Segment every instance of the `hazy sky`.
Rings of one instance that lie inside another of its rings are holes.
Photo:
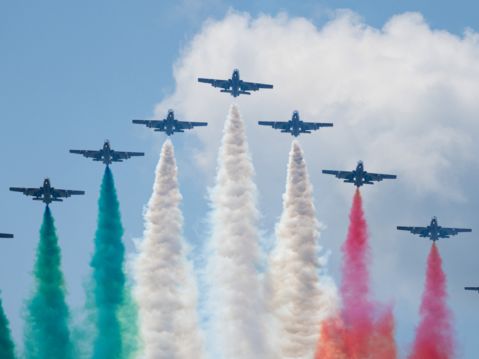
[[[280,210],[291,138],[255,125],[258,120],[288,120],[296,108],[305,120],[322,120],[335,123],[335,127],[301,139],[313,182],[319,220],[325,227],[320,238],[324,251],[331,251],[329,269],[334,278],[339,280],[340,245],[344,239],[353,188],[320,174],[321,168],[353,168],[356,161],[363,158],[367,169],[399,174],[398,182],[385,182],[363,190],[373,246],[372,262],[374,290],[380,300],[393,303],[398,320],[398,339],[404,349],[412,340],[423,283],[425,262],[430,243],[394,230],[396,225],[423,225],[435,214],[443,225],[476,227],[479,201],[475,180],[479,176],[476,139],[478,134],[479,40],[476,5],[464,0],[447,5],[431,1],[414,2],[356,1],[257,1],[186,0],[181,2],[135,1],[118,3],[113,1],[70,3],[51,1],[39,3],[4,2],[0,4],[0,123],[2,175],[0,181],[2,196],[0,231],[15,233],[16,239],[1,242],[0,287],[17,342],[21,339],[23,302],[31,288],[31,273],[43,206],[7,189],[11,186],[39,186],[47,175],[56,187],[86,190],[88,195],[52,205],[63,252],[63,263],[72,311],[81,310],[96,222],[96,204],[103,166],[67,153],[70,148],[99,149],[107,137],[115,150],[145,151],[148,156],[112,166],[119,194],[128,250],[133,253],[133,239],[141,237],[143,228],[142,212],[151,192],[158,155],[165,136],[131,124],[133,118],[159,117],[171,106],[181,119],[211,122],[209,126],[173,138],[178,161],[187,239],[197,248],[195,264],[202,266],[201,247],[207,237],[208,186],[212,185],[220,133],[232,98],[196,82],[196,76],[226,77],[238,66],[244,79],[274,83],[276,89],[236,100],[246,123],[255,165],[265,241],[271,238]],[[458,340],[464,358],[476,358],[479,354],[476,337],[479,297],[461,290],[464,285],[479,285],[477,254],[479,245],[473,233],[438,243],[444,259]]]

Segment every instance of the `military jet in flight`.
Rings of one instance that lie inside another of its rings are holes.
[[[264,126],[270,126],[274,129],[281,130],[282,133],[290,133],[291,135],[296,137],[303,133],[308,133],[309,135],[313,131],[317,130],[322,127],[333,127],[332,123],[306,122],[300,120],[299,112],[294,110],[291,121],[278,122],[266,121],[259,121],[258,124]]]
[[[234,97],[238,97],[240,95],[251,95],[251,91],[256,91],[262,89],[272,89],[274,85],[267,84],[247,82],[240,79],[239,69],[234,69],[231,79],[224,80],[218,79],[198,78],[198,82],[211,84],[214,87],[221,88],[221,92],[230,94]]]
[[[344,183],[353,183],[356,187],[360,187],[364,184],[375,184],[372,182],[378,182],[384,179],[395,179],[398,177],[396,175],[384,174],[371,173],[364,170],[364,166],[362,161],[359,161],[355,170],[349,171],[323,170],[322,173],[327,174],[334,175],[340,179],[344,179]]]
[[[50,181],[47,177],[43,182],[43,186],[38,188],[26,188],[10,187],[10,191],[21,192],[25,195],[34,197],[33,200],[42,201],[48,205],[53,201],[60,202],[64,201],[60,198],[66,198],[72,195],[83,195],[86,193],[83,191],[72,190],[56,189],[51,186]]]
[[[12,238],[14,237],[13,234],[10,234],[0,233],[0,238]]]
[[[153,129],[158,132],[165,132],[168,136],[172,135],[176,132],[184,132],[185,129],[191,129],[195,127],[202,126],[207,126],[207,122],[194,122],[180,121],[175,118],[174,111],[170,109],[168,113],[166,118],[162,120],[133,120],[132,122],[135,124],[142,124],[148,127]]]
[[[134,156],[144,156],[144,152],[128,152],[116,151],[112,149],[108,140],[104,142],[103,148],[97,151],[93,150],[71,150],[68,152],[75,154],[80,154],[87,158],[91,158],[95,161],[102,161],[105,165],[109,165],[113,162],[121,162]]]
[[[467,291],[477,291],[479,294],[479,287],[465,287],[464,289]]]
[[[398,226],[397,229],[400,230],[408,231],[421,237],[428,238],[433,241],[437,241],[441,238],[448,238],[457,234],[465,232],[472,232],[472,229],[458,228],[448,228],[439,226],[438,222],[436,217],[433,217],[429,226],[425,227],[412,227]]]

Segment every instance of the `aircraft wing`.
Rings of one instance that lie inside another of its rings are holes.
[[[140,156],[144,156],[144,153],[142,152],[132,152],[116,151],[112,151],[112,160],[115,161],[120,161],[124,159],[128,159],[132,157]]]
[[[353,172],[349,171],[343,171],[327,170],[323,170],[322,173],[324,174],[328,174],[336,176],[338,178],[348,180],[352,180],[354,176]]]
[[[398,231],[399,230],[408,231],[414,234],[420,235],[422,237],[427,237],[429,234],[429,229],[426,227],[411,227],[401,226],[397,226]]]
[[[178,130],[187,129],[191,129],[194,127],[208,126],[206,122],[195,122],[181,121],[177,121],[175,125],[176,129]]]
[[[52,192],[53,197],[57,197],[55,198],[62,197],[69,197],[72,195],[84,195],[85,193],[85,191],[72,190],[56,189],[52,189],[53,193]]]
[[[165,122],[164,120],[132,120],[132,123],[136,124],[140,124],[145,125],[150,128],[158,129],[159,131],[163,131]]]
[[[372,173],[366,172],[364,176],[364,180],[367,182],[376,181],[381,181],[384,179],[395,179],[398,177],[395,175],[386,174],[382,174]]]
[[[317,130],[322,127],[333,127],[333,123],[323,123],[307,122],[303,122],[302,127],[303,130]]]
[[[441,236],[451,236],[459,234],[457,233],[472,232],[472,230],[471,229],[459,228],[447,228],[441,227],[439,231]]]
[[[241,81],[240,83],[240,87],[242,91],[256,91],[260,89],[272,89],[273,87],[273,85],[268,84],[256,83]]]
[[[285,130],[289,129],[289,124],[288,122],[284,122],[278,121],[280,122],[268,121],[259,121],[258,124],[264,126],[270,126],[275,129],[280,129]]]
[[[19,192],[23,193],[24,195],[38,197],[42,195],[43,193],[43,189],[41,188],[26,188],[10,187],[10,191]]]
[[[102,154],[101,151],[85,150],[71,150],[68,152],[75,154],[79,154],[84,156],[84,157],[96,159],[98,160],[101,159]]]
[[[470,291],[478,291],[479,293],[479,287],[464,287],[465,290]]]
[[[231,85],[231,81],[229,80],[210,79],[206,78],[198,78],[198,82],[202,83],[206,83],[210,84],[214,87],[217,87],[225,89],[229,89]]]

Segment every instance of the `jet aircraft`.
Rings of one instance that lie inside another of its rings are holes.
[[[465,287],[464,289],[467,291],[477,291],[479,294],[479,287]]]
[[[165,132],[168,136],[172,135],[176,132],[184,132],[185,129],[191,129],[198,126],[207,126],[207,122],[194,122],[180,121],[176,119],[175,120],[174,111],[170,109],[168,113],[166,118],[162,120],[133,120],[132,122],[135,124],[142,124],[159,132]]]
[[[438,225],[438,221],[436,217],[433,217],[429,226],[425,227],[412,227],[398,226],[397,229],[400,230],[408,231],[421,237],[428,238],[433,241],[437,241],[441,238],[448,238],[451,236],[457,235],[459,233],[468,232],[472,232],[472,229],[458,228],[450,228],[442,227]]]
[[[263,121],[259,121],[258,124],[264,126],[270,126],[274,129],[281,130],[282,133],[290,133],[291,135],[296,137],[303,133],[308,133],[309,135],[313,131],[317,130],[322,127],[333,127],[333,123],[306,122],[301,120],[298,111],[294,111],[292,117],[290,121],[279,122]]]
[[[0,233],[0,238],[12,238],[14,237],[13,234]]]
[[[103,148],[97,151],[93,150],[71,150],[68,152],[75,154],[80,154],[87,158],[91,158],[95,161],[102,161],[105,165],[109,165],[113,162],[121,162],[134,156],[144,156],[144,152],[128,152],[116,151],[112,149],[108,140],[104,142]]]
[[[202,78],[198,78],[198,82],[211,84],[212,86],[217,88],[221,88],[221,92],[230,94],[234,97],[238,97],[240,95],[251,95],[251,91],[256,91],[260,89],[272,89],[274,85],[267,84],[247,82],[240,79],[239,69],[234,69],[231,79],[224,80],[218,79]]]
[[[38,188],[26,188],[10,187],[10,191],[18,192],[22,192],[25,196],[34,196],[33,200],[42,201],[48,205],[54,201],[60,202],[64,201],[60,198],[66,198],[72,195],[83,195],[86,193],[83,191],[72,190],[56,189],[51,186],[50,181],[47,177],[43,182],[43,186]]]
[[[344,183],[353,183],[356,187],[360,187],[364,184],[375,184],[372,182],[378,182],[384,179],[395,179],[398,177],[396,175],[384,174],[371,173],[364,170],[364,166],[362,161],[359,161],[355,170],[349,171],[323,170],[322,173],[327,174],[334,175],[340,179],[344,179]]]

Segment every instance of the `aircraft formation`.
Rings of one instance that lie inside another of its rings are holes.
[[[197,82],[209,84],[216,88],[220,88],[222,93],[227,93],[236,98],[241,95],[249,95],[253,92],[263,89],[273,89],[273,85],[241,80],[239,70],[235,68],[230,79],[197,78]],[[323,174],[333,175],[344,182],[352,184],[358,188],[366,184],[371,185],[386,179],[397,179],[397,175],[367,172],[362,161],[359,161],[355,169],[350,171],[340,170],[322,170]],[[41,187],[34,188],[10,187],[10,191],[20,192],[36,201],[41,201],[47,205],[53,202],[59,202],[74,195],[84,195],[85,191],[59,189],[52,187],[49,179],[45,178]],[[311,122],[302,121],[298,111],[294,111],[290,121],[258,121],[259,126],[268,126],[281,132],[297,137],[303,134],[309,134],[324,127],[333,127],[333,123]],[[182,121],[175,118],[174,110],[170,109],[164,119],[158,120],[132,120],[133,124],[140,124],[152,129],[157,132],[163,132],[168,136],[198,127],[208,126],[207,122]],[[79,154],[108,166],[115,162],[121,162],[132,157],[144,156],[144,152],[136,152],[116,151],[112,149],[107,139],[100,150],[69,150],[73,154]],[[423,238],[427,238],[435,242],[442,238],[448,238],[460,233],[471,232],[471,228],[452,228],[439,226],[437,218],[433,217],[429,225],[425,227],[409,226],[398,226],[397,230],[408,231]],[[13,238],[13,234],[0,233],[0,238]],[[479,287],[464,287],[469,291],[479,291]]]

